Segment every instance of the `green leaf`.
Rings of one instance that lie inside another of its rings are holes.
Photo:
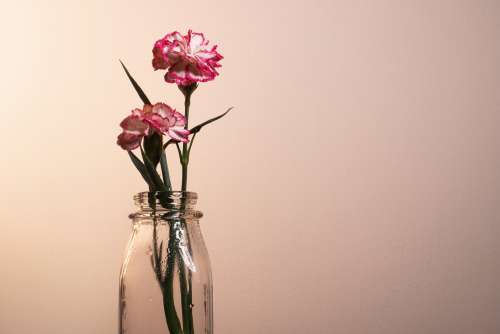
[[[167,188],[167,190],[171,190],[171,184],[168,167],[166,155],[164,151],[163,150],[161,154],[160,161],[161,168],[164,184]]]
[[[167,191],[167,190],[161,178],[150,160],[147,156],[141,146],[141,153],[143,158],[147,173],[152,181],[153,186],[154,184],[155,191]]]
[[[233,107],[232,107],[227,110],[227,111],[220,115],[210,119],[190,129],[191,134],[194,134],[198,132],[205,126],[223,117],[233,109]]]
[[[145,105],[151,105],[151,103],[150,101],[142,89],[136,81],[132,76],[122,61],[120,59],[120,62],[122,66],[125,71],[127,76],[132,84],[137,93]]]
[[[144,149],[149,159],[153,164],[154,167],[156,168],[160,160],[162,150],[163,141],[161,135],[156,132],[148,136],[144,137]]]
[[[176,142],[176,141],[172,139],[168,140],[163,146],[163,150],[164,150],[171,144],[177,143]]]
[[[158,258],[161,260],[162,259],[163,251],[163,239],[160,243],[158,253]],[[159,262],[160,268],[161,266],[161,262],[160,260]]]
[[[148,194],[148,203],[150,208],[154,210],[156,210],[156,201],[155,192],[154,183],[151,187],[150,185],[150,190]]]
[[[133,152],[129,151],[127,151],[134,165],[137,169],[150,188],[154,186],[148,174],[145,166],[142,162]]]
[[[191,149],[193,144],[196,137],[196,133],[195,132],[191,138],[188,149],[187,154],[188,158],[190,155]]]
[[[181,163],[183,163],[183,156],[178,142],[175,142],[176,147],[178,152],[179,158]]]

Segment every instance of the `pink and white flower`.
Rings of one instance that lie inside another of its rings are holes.
[[[153,128],[160,133],[167,134],[173,139],[184,143],[188,142],[189,130],[184,129],[185,123],[185,117],[180,113],[176,111],[166,104],[162,103],[158,103],[151,107],[151,112],[145,112],[145,121]]]
[[[189,130],[183,128],[185,124],[185,119],[183,115],[176,111],[166,104],[162,103],[157,103],[154,105],[145,105],[143,109],[134,109],[131,115],[127,116],[120,124],[123,130],[118,137],[117,144],[121,146],[124,150],[132,150],[139,147],[144,136],[147,136],[155,132],[169,136],[174,140],[186,143],[190,134]]]
[[[143,137],[148,134],[149,128],[148,124],[143,122],[143,111],[139,109],[133,109],[132,114],[125,118],[120,124],[123,130],[121,134],[118,137],[117,144],[121,146],[125,150],[133,150],[139,146]]]
[[[175,83],[182,86],[185,86],[200,82],[212,81],[219,73],[215,69],[222,66],[218,62],[224,58],[216,51],[217,45],[209,47],[209,41],[205,39],[204,34],[193,32],[189,30],[187,35],[182,35],[176,31],[169,34],[155,43],[153,50],[153,66],[155,70],[164,69],[168,71],[165,75],[165,80],[170,83]]]

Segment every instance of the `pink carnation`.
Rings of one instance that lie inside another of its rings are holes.
[[[189,141],[188,137],[190,133],[189,130],[184,129],[185,119],[183,115],[176,111],[166,104],[162,103],[157,103],[154,105],[145,105],[143,109],[134,109],[131,115],[127,116],[120,124],[123,130],[118,137],[117,144],[126,150],[132,150],[140,146],[143,137],[149,135],[154,132],[167,135],[173,139],[184,143]]]
[[[151,111],[149,112],[145,110],[144,117],[146,122],[155,130],[163,134],[168,134],[173,140],[184,142],[188,142],[189,130],[184,129],[185,124],[185,117],[180,113],[176,111],[166,104],[162,103],[158,103],[153,106],[146,106],[151,107]]]
[[[184,36],[176,31],[167,35],[155,43],[153,50],[154,57],[152,62],[155,70],[162,69],[168,70],[165,76],[165,80],[170,83],[175,83],[182,86],[185,86],[200,82],[212,81],[219,73],[215,69],[222,66],[218,63],[223,57],[216,50],[217,46],[208,47],[209,41],[205,39],[204,35],[200,33],[196,33],[189,30],[188,34]]]

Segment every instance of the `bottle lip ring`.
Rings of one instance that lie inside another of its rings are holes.
[[[151,192],[143,191],[145,192],[140,192],[134,195],[134,200],[148,200],[151,193],[156,195],[156,197],[162,196],[166,196],[173,199],[190,199],[194,200],[198,198],[198,196],[196,192],[188,191],[158,191],[153,193]]]
[[[186,191],[162,191],[160,192],[139,192],[134,197],[134,201],[139,210],[139,211],[130,215],[129,218],[142,218],[153,217],[165,220],[190,219],[198,219],[203,216],[202,212],[194,209],[197,201],[197,193]]]

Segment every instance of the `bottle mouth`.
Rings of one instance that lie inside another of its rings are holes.
[[[164,219],[195,218],[202,218],[202,213],[194,209],[198,197],[196,192],[182,191],[161,191],[159,192],[141,192],[134,195],[134,202],[137,207],[139,207],[139,212],[131,215],[131,218],[137,217],[154,216],[159,216]]]
[[[198,197],[197,192],[181,191],[159,191],[157,192],[140,192],[134,195],[134,201],[136,205],[141,206],[145,204],[149,205],[153,199],[159,203],[160,200],[173,201],[187,201],[194,205]]]

